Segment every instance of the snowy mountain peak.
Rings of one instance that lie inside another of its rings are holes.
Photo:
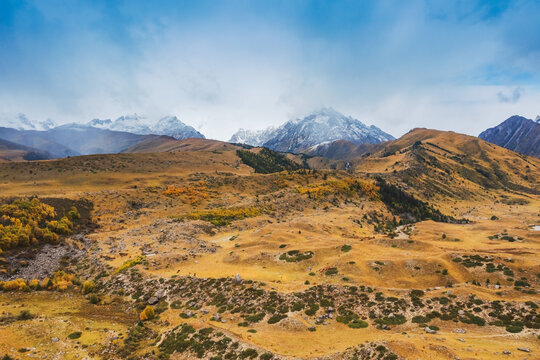
[[[19,130],[32,130],[43,131],[48,130],[56,126],[53,120],[49,118],[43,121],[37,121],[29,119],[24,113],[20,113],[15,116],[5,116],[0,119],[0,126],[5,127],[11,128]]]
[[[166,135],[171,136],[177,139],[196,138],[204,138],[204,136],[194,128],[185,124],[181,121],[175,116],[166,116],[158,121],[151,129],[153,134],[162,135]]]
[[[151,133],[151,130],[149,126],[144,123],[148,120],[144,117],[135,114],[131,115],[121,116],[111,123],[109,129],[111,130],[129,132],[129,133],[145,135]]]
[[[229,142],[234,143],[242,144],[246,144],[254,146],[260,146],[269,140],[275,130],[274,126],[263,130],[258,130],[254,131],[241,128],[234,134],[232,136]]]
[[[535,122],[540,124],[540,115],[538,115],[537,117],[536,115]]]
[[[340,113],[332,108],[328,107],[317,110],[304,117],[291,120],[277,128],[270,128],[259,131],[252,131],[241,129],[231,137],[230,142],[243,143],[256,146],[265,146],[271,149],[286,152],[300,152],[316,145],[337,140],[346,140],[358,145],[366,143],[374,144],[395,139],[390,135],[384,132],[375,126],[367,126],[358,120]]]
[[[127,132],[135,134],[147,135],[148,134],[165,135],[173,137],[179,140],[193,137],[204,138],[204,136],[192,127],[185,124],[175,116],[167,116],[161,119],[155,125],[149,125],[148,118],[135,114],[133,115],[120,116],[120,117],[113,121],[109,119],[93,119],[85,125],[89,126],[104,129]]]
[[[102,119],[95,118],[86,124],[88,126],[105,129],[109,129],[110,125],[112,124],[112,120],[110,119],[106,119],[102,120]]]

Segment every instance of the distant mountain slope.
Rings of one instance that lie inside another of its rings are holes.
[[[356,159],[353,163],[356,172],[378,174],[393,178],[429,197],[438,195],[470,199],[482,194],[492,193],[493,190],[502,189],[526,193],[540,193],[540,160],[513,152],[478,138],[456,133],[426,129],[414,129],[397,140],[377,145],[370,155]]]
[[[76,124],[67,124],[55,128],[46,132],[48,137],[54,141],[62,144],[84,155],[91,154],[118,153],[146,139],[160,137],[157,135],[139,135],[127,132],[114,131],[95,128],[88,126]]]
[[[497,126],[486,130],[479,135],[480,138],[503,147],[528,155],[534,156],[540,159],[540,119],[538,116],[536,121],[515,115],[509,118]]]
[[[50,159],[51,155],[44,151],[14,143],[6,140],[0,139],[0,161],[4,161],[43,160]]]
[[[100,129],[127,132],[140,135],[148,135],[152,134],[159,135],[167,135],[179,140],[189,138],[204,138],[204,135],[203,135],[192,127],[185,124],[175,116],[167,116],[161,119],[151,126],[147,118],[135,114],[133,115],[121,116],[115,120],[107,119],[94,119],[87,123],[86,125]]]
[[[8,141],[44,151],[50,154],[51,157],[56,158],[81,155],[81,153],[61,143],[57,142],[51,137],[49,136],[48,131],[24,130],[18,130],[10,128],[6,128],[0,127],[0,138]]]
[[[113,131],[101,129],[85,125],[73,124],[66,124],[46,131],[24,130],[17,130],[6,128],[0,128],[0,139],[2,139],[46,151],[56,158],[62,157],[93,154],[118,153],[123,151],[145,140],[161,137],[158,135],[139,135],[126,132]]]
[[[326,142],[312,146],[303,151],[304,154],[312,156],[322,156],[330,159],[343,160],[352,159],[368,152],[374,149],[376,145],[367,143],[358,145],[352,143],[352,142],[344,140],[336,140],[334,141]]]
[[[394,139],[393,137],[374,126],[367,126],[358,120],[344,115],[331,108],[324,108],[309,115],[303,118],[289,121],[275,129],[270,128],[259,132],[250,132],[242,129],[231,137],[231,142],[240,142],[256,146],[264,146],[276,151],[297,153],[302,152],[313,146],[327,142],[338,140],[345,140],[357,145],[368,143],[375,144]]]

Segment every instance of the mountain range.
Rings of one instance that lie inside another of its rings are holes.
[[[107,119],[94,119],[85,124],[69,124],[57,126],[50,119],[40,122],[30,120],[22,113],[14,118],[0,121],[7,126],[0,128],[0,139],[3,140],[0,157],[4,160],[31,160],[104,153],[173,151],[182,147],[178,140],[193,138],[205,139],[203,135],[192,127],[185,124],[175,116],[167,116],[152,124],[147,119],[136,114],[120,117],[115,120]],[[304,117],[288,121],[280,126],[257,131],[241,129],[230,138],[229,143],[266,147],[275,151],[302,154],[336,160],[351,160],[379,150],[384,143],[392,144],[395,139],[389,134],[374,126],[368,126],[358,120],[330,108],[323,108]],[[518,152],[540,158],[540,116],[533,120],[516,115],[509,118],[499,125],[483,132],[478,136],[484,140]]]
[[[495,127],[490,128],[479,134],[479,138],[517,152],[535,157],[540,158],[540,115],[534,121],[518,115],[514,115]]]
[[[305,151],[314,146],[337,140],[345,140],[357,145],[366,144],[376,144],[394,139],[393,136],[372,125],[368,126],[358,120],[343,114],[331,108],[323,108],[302,118],[291,120],[276,128],[269,128],[258,131],[252,131],[241,129],[230,138],[229,142],[246,144],[256,146],[263,146],[276,151],[297,153]]]
[[[192,126],[187,125],[181,121],[175,116],[167,116],[162,118],[152,125],[147,125],[148,119],[135,114],[134,115],[122,116],[113,121],[110,119],[94,119],[87,123],[86,125],[97,128],[131,133],[141,135],[149,135],[149,134],[170,136],[178,140],[189,138],[206,138]]]
[[[38,121],[30,119],[23,113],[19,113],[14,117],[9,117],[5,116],[0,119],[0,126],[3,127],[10,128],[18,130],[32,130],[43,131],[48,130],[53,128],[57,125],[53,120],[49,119],[42,121]]]

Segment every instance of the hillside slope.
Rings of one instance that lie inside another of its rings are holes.
[[[39,150],[34,148],[28,147],[18,144],[4,140],[0,139],[0,161],[4,161],[43,160],[50,159],[51,155],[44,151]]]
[[[379,145],[371,155],[357,159],[354,163],[357,173],[381,174],[397,178],[405,184],[419,190],[428,197],[437,195],[466,198],[484,194],[491,190],[503,189],[526,194],[538,194],[540,187],[539,173],[540,169],[540,160],[517,153],[477,138],[461,134],[427,129],[414,129],[397,140]]]
[[[376,145],[367,143],[358,145],[346,140],[334,140],[336,141],[327,142],[313,146],[303,151],[304,154],[311,156],[319,156],[331,159],[342,160],[352,159],[373,150]]]
[[[215,140],[209,140],[202,138],[192,138],[181,140],[177,140],[168,136],[160,136],[146,139],[123,151],[125,153],[149,153],[162,152],[185,151],[224,151],[240,149],[242,147],[233,145],[228,143]]]

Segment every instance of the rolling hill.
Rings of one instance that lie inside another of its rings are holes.
[[[417,128],[394,141],[378,145],[370,155],[357,158],[354,162],[357,173],[381,174],[398,179],[404,184],[421,192],[428,196],[445,196],[465,198],[473,198],[481,194],[487,194],[491,191],[501,189],[529,194],[539,194],[540,182],[537,175],[540,168],[540,160],[520,154],[477,138],[457,133]]]

